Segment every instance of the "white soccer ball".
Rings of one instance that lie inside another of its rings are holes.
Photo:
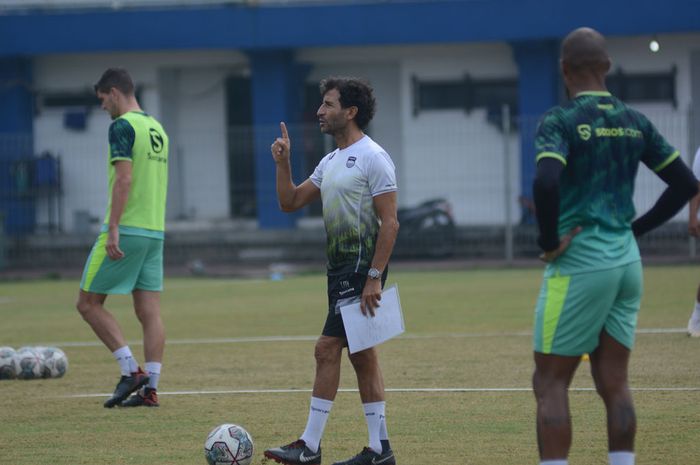
[[[254,446],[252,438],[248,432],[242,427],[235,424],[222,424],[211,431],[206,439],[204,448],[206,460],[209,465],[248,465],[251,463],[254,451]]]
[[[11,347],[0,347],[0,379],[13,379],[17,377],[18,367],[15,357],[16,351]]]
[[[42,377],[47,378],[59,378],[65,375],[68,368],[68,361],[67,357],[63,351],[56,347],[44,347],[36,349],[39,350],[42,357]]]
[[[32,347],[23,347],[18,350],[15,355],[15,363],[18,365],[17,378],[27,380],[41,378],[42,376],[43,366],[41,353]]]

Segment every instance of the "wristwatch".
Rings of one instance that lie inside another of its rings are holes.
[[[368,277],[375,280],[380,279],[382,275],[382,272],[375,268],[370,268],[368,271]]]

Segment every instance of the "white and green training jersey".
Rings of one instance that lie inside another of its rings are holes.
[[[386,151],[367,135],[347,148],[335,150],[324,157],[309,178],[321,191],[324,222],[327,235],[328,274],[340,274],[350,272],[366,272],[370,267],[376,244],[379,222],[373,206],[373,197],[397,190],[394,164]]]

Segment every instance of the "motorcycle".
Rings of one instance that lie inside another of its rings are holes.
[[[456,229],[451,204],[445,199],[439,198],[426,201],[414,207],[399,208],[397,213],[400,227],[393,254],[400,257],[418,257],[441,258],[449,257],[455,253],[456,245]]]

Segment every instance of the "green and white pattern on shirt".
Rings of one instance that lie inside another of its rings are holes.
[[[565,105],[550,110],[543,117],[538,128],[535,142],[537,162],[546,156],[560,160],[565,166],[560,178],[560,212],[558,229],[560,237],[578,225],[584,227],[565,254],[548,267],[549,272],[567,274],[609,268],[626,264],[639,259],[639,251],[631,230],[631,222],[636,214],[633,202],[634,185],[640,161],[656,173],[680,155],[658,132],[646,117],[606,92],[584,92]]]
[[[310,180],[321,190],[324,222],[327,235],[327,253],[329,274],[338,274],[350,272],[365,272],[369,269],[375,251],[379,222],[374,210],[373,197],[384,193],[397,191],[394,165],[387,153],[368,136],[364,136],[361,140],[342,150],[337,150],[325,156],[316,168]]]

